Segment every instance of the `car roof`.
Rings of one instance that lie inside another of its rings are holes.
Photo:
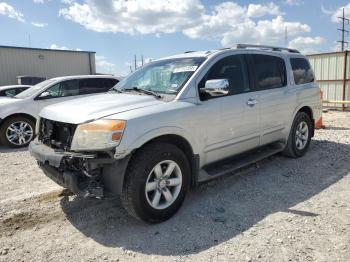
[[[305,57],[297,50],[288,48],[260,45],[254,45],[238,44],[236,47],[224,48],[205,51],[187,51],[181,54],[179,54],[162,58],[154,61],[170,59],[183,58],[204,57],[208,57],[220,54],[220,53],[233,52],[240,52],[244,51],[246,53],[253,53],[257,51],[268,54],[292,56],[296,56]]]
[[[59,81],[66,80],[82,79],[91,78],[101,78],[112,79],[121,80],[118,77],[110,75],[73,75],[71,76],[66,76],[51,78],[51,80]]]

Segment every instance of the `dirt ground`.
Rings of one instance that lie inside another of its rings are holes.
[[[176,216],[164,223],[156,225],[148,225],[137,221],[127,215],[117,199],[103,201],[77,198],[69,195],[43,175],[26,149],[14,150],[0,147],[0,261],[179,261],[350,261],[350,113],[330,111],[324,114],[326,129],[317,131],[307,155],[299,159],[289,159],[277,155],[247,168],[235,175],[203,185],[189,194],[183,206]]]

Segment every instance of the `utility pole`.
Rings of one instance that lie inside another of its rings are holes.
[[[134,68],[135,72],[137,68],[137,59],[135,54],[134,56]]]
[[[348,26],[349,22],[349,19],[345,18],[344,7],[343,9],[343,13],[342,17],[337,17],[342,20],[342,29],[338,28],[339,32],[340,30],[342,34],[342,40],[340,41],[336,41],[340,43],[341,43],[341,51],[344,51],[344,47],[345,45],[348,46],[348,42],[346,41],[345,40],[345,33],[348,34],[349,32],[349,31],[345,29],[345,22],[346,22]]]
[[[30,48],[31,46],[31,37],[29,33],[28,35],[28,42]]]
[[[285,40],[284,38],[285,42],[285,46],[288,47],[288,29],[286,25],[285,30]]]
[[[141,59],[141,64],[143,67],[144,63],[144,58],[142,54]]]

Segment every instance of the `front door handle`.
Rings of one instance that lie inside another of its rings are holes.
[[[258,102],[256,99],[248,99],[246,103],[247,105],[251,107],[255,106]]]

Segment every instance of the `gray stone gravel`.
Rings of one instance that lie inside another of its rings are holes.
[[[118,199],[103,201],[90,199],[86,200],[71,196],[44,176],[28,153],[26,149],[16,150],[0,148],[0,261],[261,261],[350,261],[350,113],[330,111],[324,114],[326,129],[318,130],[312,142],[310,150],[305,157],[296,160],[277,156],[272,157],[247,168],[235,175],[208,183],[191,192],[178,214],[167,222],[157,225],[147,225],[130,218],[121,207]]]

